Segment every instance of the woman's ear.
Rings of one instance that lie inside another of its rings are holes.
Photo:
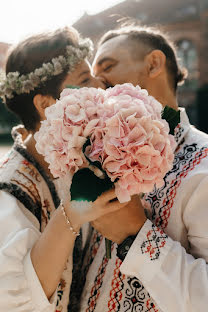
[[[38,94],[33,98],[33,101],[34,105],[38,112],[41,118],[41,120],[44,120],[45,118],[45,109],[51,105],[55,103],[55,99],[51,96]]]
[[[166,62],[166,57],[164,53],[160,50],[153,50],[153,51],[149,53],[146,57],[146,59],[148,66],[148,74],[150,78],[155,78],[161,74],[163,71],[164,73]]]

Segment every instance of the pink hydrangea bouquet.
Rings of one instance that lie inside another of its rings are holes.
[[[149,96],[147,91],[131,84],[122,84],[106,90],[92,88],[66,89],[62,92],[60,98],[56,103],[45,110],[46,118],[42,123],[40,129],[35,135],[37,151],[44,156],[54,177],[62,177],[70,173],[73,178],[71,187],[72,199],[80,199],[95,200],[104,190],[108,189],[114,185],[117,198],[121,202],[128,202],[132,195],[149,192],[156,186],[161,187],[164,182],[163,178],[172,167],[174,156],[173,152],[175,145],[174,137],[170,133],[169,125],[162,115],[164,111],[161,104],[151,96]]]

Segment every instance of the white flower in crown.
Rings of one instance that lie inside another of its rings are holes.
[[[64,56],[60,56],[57,58],[63,68],[66,68],[67,64],[66,58]]]
[[[45,68],[41,67],[43,68],[39,68],[35,69],[34,74],[40,77],[44,75],[45,73]]]
[[[9,82],[16,81],[19,77],[20,73],[19,75],[19,72],[10,72],[10,74],[9,72],[7,76],[9,80]]]
[[[1,68],[0,70],[0,80],[6,79],[5,78],[5,73]]]
[[[18,87],[18,80],[16,79],[17,80],[12,80],[10,81],[10,85],[11,89],[17,89]]]
[[[27,76],[25,75],[21,75],[18,80],[21,82],[19,83],[21,83],[26,80],[27,80]],[[8,76],[10,73],[7,75]]]
[[[10,100],[13,96],[12,95],[12,89],[8,88],[5,88],[5,93]]]
[[[45,71],[45,74],[51,74],[52,75],[54,70],[54,66],[50,63],[43,63],[43,65],[42,66],[44,71],[43,72]]]
[[[30,93],[30,91],[34,89],[34,87],[31,81],[29,80],[25,80],[27,81],[23,81],[22,86],[22,92],[25,93]]]
[[[19,72],[9,72],[5,78],[0,72],[0,96],[5,96],[10,99],[14,97],[14,93],[15,94],[29,93],[42,84],[65,71],[65,70],[69,70],[71,73],[79,63],[83,61],[86,57],[90,57],[93,50],[93,45],[91,39],[85,39],[80,42],[79,47],[69,46],[66,47],[66,55],[61,55],[57,57],[52,59],[51,62],[43,63],[41,67],[34,70],[35,71],[21,76]]]
[[[32,72],[28,75],[29,79],[33,85],[35,87],[36,87],[40,84],[40,80],[39,76],[38,76],[34,73]]]
[[[61,64],[58,59],[54,58],[53,60],[52,58],[52,62],[54,67],[54,75],[58,75],[62,73],[63,72],[63,68],[62,68]]]

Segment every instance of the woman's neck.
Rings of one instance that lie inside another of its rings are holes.
[[[53,177],[48,167],[49,166],[47,162],[45,161],[43,156],[38,153],[35,146],[36,142],[32,134],[28,139],[26,139],[24,143],[27,149],[27,150],[33,157],[41,166],[48,175],[52,178],[54,178]]]

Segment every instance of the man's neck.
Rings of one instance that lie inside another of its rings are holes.
[[[150,80],[148,84],[149,86],[148,90],[149,94],[156,98],[162,105],[163,107],[168,106],[176,110],[178,110],[178,106],[177,99],[176,95],[173,89],[171,88],[167,79],[162,77],[162,78],[157,80],[151,81]]]
[[[168,77],[166,73],[164,72],[158,77],[153,79],[149,79],[146,83],[147,89],[150,95],[152,95],[157,101],[161,103],[163,107],[168,106],[176,110],[178,110],[178,104],[176,94],[174,90],[170,86],[169,78]]]
[[[165,93],[167,94],[158,95],[154,97],[161,103],[163,107],[168,106],[176,110],[178,110],[178,105],[176,96],[172,95],[174,94],[169,94]]]

